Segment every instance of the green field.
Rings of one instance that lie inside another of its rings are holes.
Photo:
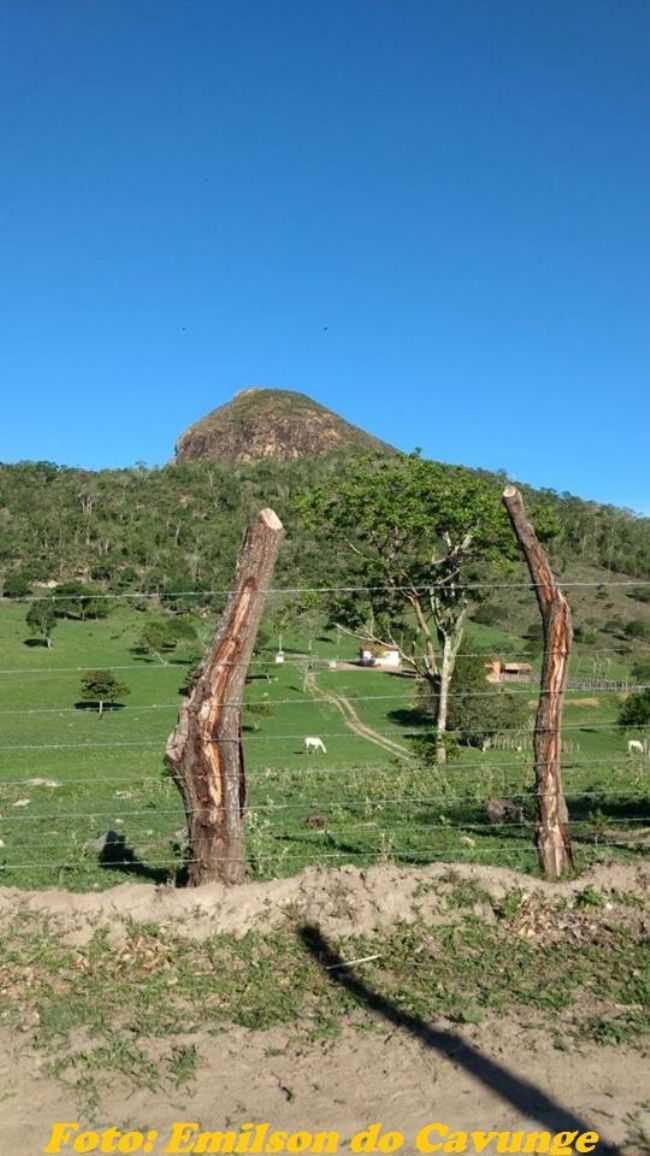
[[[28,644],[24,605],[3,602],[0,617],[0,882],[21,887],[103,888],[128,879],[161,881],[175,876],[183,861],[179,833],[185,824],[177,790],[165,775],[162,758],[166,738],[174,725],[189,658],[164,663],[133,652],[144,615],[120,606],[105,620],[59,622],[52,649]],[[363,723],[410,750],[410,740],[419,733],[411,679],[369,670],[329,669],[325,659],[355,657],[355,642],[322,635],[314,640],[310,656],[304,639],[285,638],[286,664],[274,666],[272,651],[264,652],[246,692],[250,703],[265,697],[274,705],[270,718],[244,713],[249,802],[247,817],[250,875],[265,877],[290,874],[311,863],[361,865],[381,859],[408,862],[472,860],[536,870],[529,825],[489,826],[483,804],[489,796],[529,795],[532,786],[531,751],[494,750],[484,754],[466,748],[444,770],[421,765],[411,753],[399,757],[351,731],[337,707],[316,697],[305,677],[309,662],[319,689],[347,697]],[[565,738],[572,744],[564,760],[564,779],[575,835],[579,867],[610,856],[638,857],[640,848],[612,845],[650,824],[648,800],[649,761],[628,758],[626,737],[613,726],[618,706],[616,694],[573,691],[568,695]],[[103,715],[79,706],[81,668],[110,667],[131,689],[122,706]],[[473,626],[464,648],[515,654],[524,645],[517,637]],[[124,837],[124,848],[113,865],[103,865],[92,841],[108,830]],[[328,754],[305,756],[302,739],[309,733],[323,737]],[[526,694],[534,711],[535,688],[519,685],[516,692]],[[32,779],[46,779],[55,786],[30,783]],[[620,662],[611,678],[626,673]]]

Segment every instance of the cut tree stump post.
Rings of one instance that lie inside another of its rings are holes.
[[[241,731],[241,708],[247,672],[283,532],[282,523],[272,509],[263,509],[245,535],[239,554],[233,592],[230,596],[210,650],[200,668],[189,697],[180,710],[177,725],[167,742],[166,761],[183,798],[189,837],[188,884],[193,887],[217,880],[233,885],[245,877],[245,847],[243,816],[246,790]]]
[[[526,515],[522,497],[515,487],[507,486],[503,495],[503,501],[524,554],[535,590],[543,624],[544,640],[543,666],[534,737],[535,772],[538,819],[535,838],[539,863],[546,878],[557,879],[573,866],[568,814],[562,788],[560,760],[562,713],[572,639],[571,615],[569,606],[555,579],[546,556]]]

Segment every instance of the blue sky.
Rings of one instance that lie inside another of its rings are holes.
[[[0,106],[2,157],[0,190],[2,410],[0,460],[43,459],[92,467],[165,462],[182,429],[243,387],[260,384],[302,390],[388,441],[439,459],[508,470],[514,477],[650,512],[648,456],[650,303],[650,5],[644,0],[390,0],[106,0],[20,0],[0,13]]]

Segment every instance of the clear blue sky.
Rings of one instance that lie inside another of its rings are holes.
[[[24,0],[3,5],[0,17],[0,117],[2,121],[0,374],[3,385],[0,460],[41,459],[93,467],[165,462],[183,428],[245,386],[260,384],[302,390],[388,441],[442,460],[505,469],[517,478],[650,511],[649,429],[650,256],[650,4],[643,0],[327,0]]]

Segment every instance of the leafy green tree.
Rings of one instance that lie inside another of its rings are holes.
[[[619,709],[618,721],[620,726],[626,729],[642,728],[650,724],[650,690],[646,689],[627,697]]]
[[[244,709],[245,716],[253,716],[253,721],[252,726],[254,731],[259,731],[260,727],[259,719],[270,718],[273,714],[273,704],[266,695],[265,697],[252,703],[247,703]]]
[[[456,662],[451,682],[448,721],[449,730],[461,745],[482,747],[498,733],[524,728],[529,715],[527,695],[502,687],[495,687],[487,682],[484,660],[473,657],[461,655]],[[438,692],[429,684],[421,684],[419,699],[420,708],[435,721],[438,711]]]
[[[507,612],[497,605],[486,602],[477,607],[471,616],[473,621],[479,624],[487,626],[495,626],[507,618]]]
[[[136,645],[138,650],[147,654],[154,654],[161,662],[166,663],[163,655],[175,649],[176,645],[176,640],[170,630],[168,623],[163,621],[150,621],[144,626]]]
[[[153,653],[164,663],[163,655],[175,651],[179,643],[184,642],[188,643],[198,641],[196,631],[190,623],[179,617],[156,620],[152,620],[145,624],[137,644],[138,649],[147,653]]]
[[[631,678],[637,683],[643,684],[650,683],[650,659],[643,659],[635,662],[631,668]]]
[[[37,599],[31,603],[26,615],[26,625],[33,633],[41,637],[49,649],[52,645],[52,632],[57,623],[57,617],[52,599]]]
[[[103,715],[105,705],[113,705],[120,699],[131,692],[125,684],[121,683],[111,671],[104,670],[88,671],[81,680],[81,701],[97,705],[99,716]]]
[[[7,576],[3,585],[3,596],[10,598],[20,598],[30,595],[31,591],[31,585],[27,578],[20,573],[15,573]]]
[[[56,590],[55,603],[56,612],[58,617],[73,618],[84,620],[92,618],[104,618],[109,615],[111,608],[109,599],[102,596],[102,591],[97,587],[74,581],[61,584]]]
[[[360,589],[330,602],[330,618],[365,641],[381,645],[397,645],[401,630],[413,623],[418,646],[404,658],[436,695],[437,758],[444,762],[450,686],[472,593],[467,584],[488,567],[514,556],[514,541],[501,501],[500,488],[476,474],[424,460],[417,454],[359,461],[303,497],[297,504],[308,527],[317,531],[327,543],[330,555],[342,551],[348,559],[347,584]]]

